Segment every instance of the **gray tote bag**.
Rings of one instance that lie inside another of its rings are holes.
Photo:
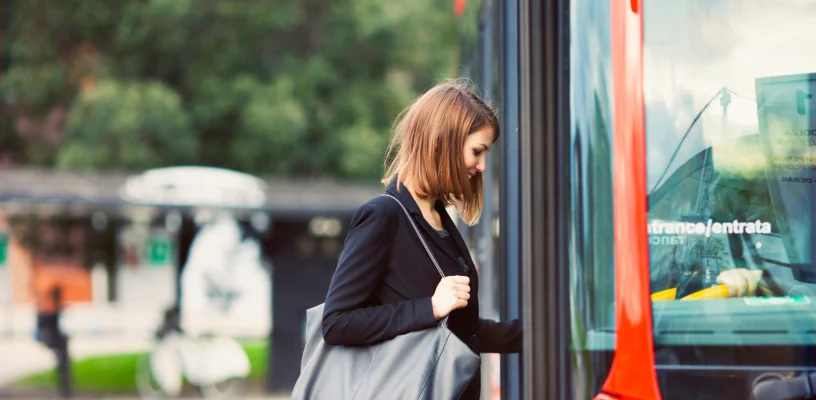
[[[324,304],[308,309],[306,328],[307,336],[301,364],[301,373],[294,387],[291,400],[401,400],[406,399],[457,400],[475,376],[480,364],[480,356],[474,352],[447,328],[447,316],[436,327],[404,334],[387,341],[368,346],[329,346],[323,340],[321,327]],[[441,276],[445,276],[405,207],[394,196],[384,195],[392,198],[400,205]]]

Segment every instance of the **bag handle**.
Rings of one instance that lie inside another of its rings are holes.
[[[412,226],[417,236],[420,240],[428,255],[431,259],[439,273],[444,279],[445,275],[441,269],[435,258],[428,247],[424,239],[420,233],[413,219],[410,214],[402,203],[398,199],[393,196],[388,194],[381,195],[386,196],[391,198],[399,204]]]

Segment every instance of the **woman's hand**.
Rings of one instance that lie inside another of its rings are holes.
[[[758,281],[760,280],[763,274],[761,270],[750,270],[742,268],[737,268],[725,271],[724,271],[717,276],[716,282],[720,284],[725,284],[728,288],[731,297],[737,297],[753,295],[756,289]]]
[[[456,309],[463,308],[467,306],[470,295],[469,277],[463,276],[446,276],[440,281],[432,298],[433,313],[436,320],[440,320]]]

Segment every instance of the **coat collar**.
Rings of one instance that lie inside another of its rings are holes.
[[[399,190],[397,190],[398,179],[394,178],[386,189],[386,193],[390,194],[398,199],[412,215],[420,217],[422,221],[432,232],[433,229],[424,218],[420,209],[413,197],[404,185],[400,181]],[[444,205],[441,201],[437,200],[434,205],[434,208],[439,212],[442,217],[443,225],[445,228],[450,230],[450,227],[445,222],[450,219]]]
[[[411,194],[403,184],[399,183],[399,190],[397,189],[398,179],[394,178],[386,189],[386,193],[396,197],[412,215],[423,217],[422,216],[421,210]]]
[[[386,193],[396,197],[405,207],[414,218],[415,221],[421,228],[426,233],[425,238],[430,237],[433,242],[440,248],[454,261],[459,264],[458,256],[463,256],[468,264],[472,272],[474,269],[474,264],[464,241],[459,233],[457,228],[441,201],[437,201],[434,206],[439,213],[441,217],[443,225],[448,231],[451,237],[447,240],[454,240],[456,247],[461,254],[456,254],[445,242],[435,230],[425,219],[418,205],[411,194],[404,185],[400,184],[399,191],[397,189],[398,179],[394,178],[386,189]]]

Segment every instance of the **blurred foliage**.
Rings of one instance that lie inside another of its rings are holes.
[[[99,83],[93,90],[80,93],[73,102],[56,162],[59,167],[113,168],[120,167],[142,169],[164,164],[169,160],[179,163],[187,163],[195,161],[197,142],[190,119],[184,110],[180,98],[176,92],[160,82],[149,82],[129,84],[113,81]]]
[[[460,49],[475,41],[480,1],[468,1],[465,16],[453,15],[453,0],[380,1],[376,0],[6,0],[0,6],[3,62],[0,83],[0,164],[21,164],[62,168],[137,170],[179,164],[209,165],[237,169],[256,174],[294,177],[369,178],[380,176],[383,150],[394,118],[416,95],[440,79],[461,74]]]

